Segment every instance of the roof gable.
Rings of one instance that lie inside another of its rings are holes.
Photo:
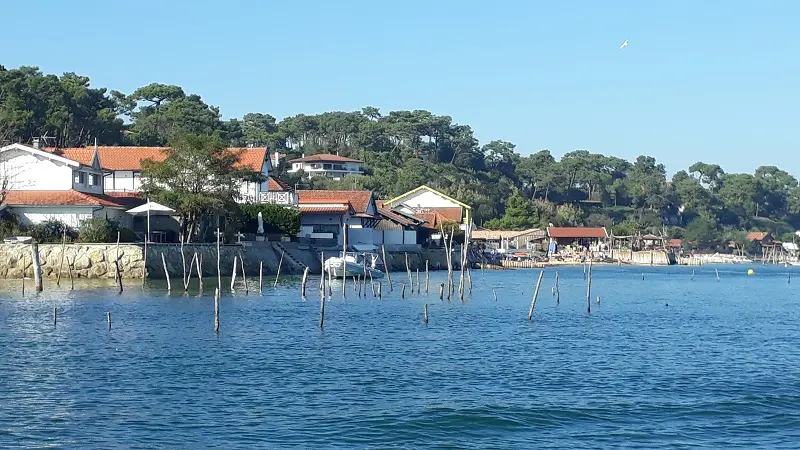
[[[299,204],[324,204],[328,203],[341,204],[347,203],[351,204],[356,213],[370,214],[373,215],[376,210],[374,200],[371,191],[350,191],[328,190],[297,190]]]
[[[392,199],[385,201],[385,204],[392,205],[399,202],[404,199],[414,194],[418,193],[422,191],[426,191],[432,193],[452,202],[465,209],[471,210],[471,206],[468,205],[456,199],[445,194],[426,185],[422,185],[414,189]]]
[[[0,153],[2,153],[15,150],[25,152],[55,161],[74,167],[79,167],[81,163],[77,161],[36,148],[21,144],[11,144],[4,147],[0,148]]]

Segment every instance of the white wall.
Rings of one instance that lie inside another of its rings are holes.
[[[427,190],[421,190],[402,199],[400,199],[399,203],[406,205],[412,208],[423,208],[428,207],[432,208],[441,207],[460,207],[462,206],[447,199]]]
[[[105,176],[104,181],[105,191],[121,191],[136,192],[140,190],[141,186],[141,173],[132,171],[113,171],[112,173]]]
[[[50,219],[57,219],[73,227],[78,227],[81,221],[92,217],[92,207],[13,207],[11,210],[20,220],[23,225],[27,225],[40,223]]]
[[[11,149],[0,154],[0,178],[9,178],[10,189],[15,190],[69,190],[73,188],[73,167],[45,157],[32,154],[21,150]]]

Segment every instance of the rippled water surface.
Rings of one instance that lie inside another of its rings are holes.
[[[791,447],[800,445],[800,297],[800,268],[756,266],[756,275],[746,276],[746,266],[719,266],[719,283],[712,266],[655,268],[594,267],[591,314],[586,313],[586,286],[581,268],[560,268],[560,305],[551,294],[556,268],[547,269],[531,323],[526,317],[539,270],[475,273],[472,296],[447,303],[437,297],[444,273],[432,273],[431,292],[399,297],[404,274],[394,274],[394,293],[383,287],[384,299],[359,298],[349,285],[346,300],[337,284],[327,305],[324,331],[319,329],[319,291],[310,287],[308,301],[299,299],[298,279],[286,279],[275,289],[265,281],[264,294],[226,291],[221,302],[221,331],[214,335],[212,295],[198,296],[194,285],[187,297],[155,285],[145,291],[132,285],[120,296],[112,288],[66,291],[47,286],[43,294],[20,296],[17,284],[7,281],[0,296],[0,447],[103,448],[570,448]],[[423,305],[428,302],[429,324],[423,324]],[[58,307],[58,322],[54,327],[51,310]],[[106,311],[112,314],[112,330],[107,328]]]

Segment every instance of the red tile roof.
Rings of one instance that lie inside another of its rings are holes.
[[[47,191],[32,190],[28,191],[8,191],[5,200],[5,204],[12,206],[93,206],[116,207],[124,208],[126,205],[124,201],[104,194],[91,194],[80,192],[75,190],[59,191]]]
[[[141,161],[147,159],[151,159],[155,161],[163,161],[166,157],[166,151],[168,147],[107,146],[98,146],[98,151],[102,168],[108,170],[126,170],[138,171],[142,170]],[[238,154],[240,159],[237,167],[248,168],[256,172],[261,172],[263,161],[268,157],[266,148],[251,148],[235,147],[226,150]],[[91,165],[91,160],[85,163],[68,155],[84,158],[86,153],[92,154],[94,147],[80,147],[76,148],[46,149],[51,152],[87,165]]]
[[[460,207],[426,207],[424,208],[410,208],[415,216],[422,218],[424,214],[431,218],[431,214],[438,216],[445,222],[461,222],[463,215],[463,209]]]
[[[283,181],[274,177],[275,176],[269,176],[267,180],[268,186],[268,191],[292,191],[292,187]]]
[[[372,191],[347,191],[325,190],[297,190],[298,202],[301,204],[350,203],[356,213],[368,213],[368,209],[369,205],[372,200]]]
[[[548,236],[555,238],[605,238],[608,236],[605,228],[599,227],[547,227]]]
[[[338,213],[342,214],[352,209],[348,203],[347,205],[341,205],[319,206],[310,206],[300,205],[300,210],[302,214],[323,214]]]
[[[91,166],[93,162],[95,152],[94,148],[85,147],[87,148],[76,148],[54,149],[46,149],[44,150],[54,154],[77,162],[87,166]]]
[[[750,241],[763,241],[766,237],[770,236],[768,232],[750,232],[746,235],[746,239]]]
[[[301,158],[293,159],[289,161],[290,163],[299,162],[346,162],[361,163],[362,161],[331,154],[317,154]]]
[[[682,240],[680,239],[670,239],[668,242],[668,246],[671,247],[681,247],[682,245]]]

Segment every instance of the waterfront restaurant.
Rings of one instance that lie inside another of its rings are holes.
[[[600,244],[604,243],[608,237],[608,234],[605,227],[548,227],[547,232],[551,245],[551,252],[553,244],[559,247],[568,246],[583,248],[587,248],[592,251],[600,249]]]

